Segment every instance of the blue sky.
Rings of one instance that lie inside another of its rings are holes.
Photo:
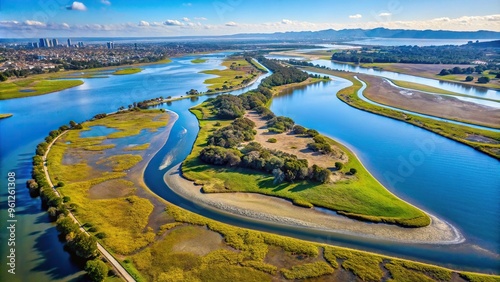
[[[77,1],[57,0],[0,0],[0,37],[29,37],[34,34],[38,36],[148,36],[209,35],[261,32],[291,31],[354,28],[372,28],[376,27],[422,29],[475,30],[482,29],[500,31],[500,0],[471,0],[440,1],[422,0],[418,1],[402,0],[360,0],[354,1],[312,0],[204,0],[179,1],[171,0],[145,0],[141,1],[115,0],[81,0]]]

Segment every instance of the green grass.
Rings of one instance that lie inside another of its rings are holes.
[[[496,276],[483,274],[467,272],[462,272],[461,271],[460,276],[468,281],[473,282],[500,282],[500,276]]]
[[[14,81],[6,81],[0,83],[0,100],[18,98],[41,95],[45,94],[59,91],[81,85],[84,83],[80,80],[41,80],[34,78],[27,78]],[[28,92],[20,92],[22,91],[30,91]]]
[[[202,162],[198,159],[199,152],[207,145],[207,139],[211,131],[215,129],[215,123],[220,122],[222,127],[227,125],[228,121],[218,120],[210,114],[210,110],[206,103],[191,110],[198,118],[203,117],[200,121],[200,130],[192,151],[183,164],[182,169],[184,177],[203,185],[203,191],[208,192],[249,192],[265,194],[289,199],[302,206],[308,206],[312,205],[331,209],[354,218],[376,222],[393,223],[408,227],[427,226],[430,222],[429,217],[420,210],[406,203],[385,189],[364,167],[354,154],[343,145],[333,140],[327,139],[330,143],[341,149],[348,158],[348,162],[344,165],[343,172],[347,172],[350,168],[354,168],[358,171],[355,177],[334,183],[320,184],[308,181],[289,183],[274,184],[274,179],[272,175],[262,173],[258,171],[242,168],[231,168],[209,165]]]
[[[208,59],[197,58],[192,60],[191,59],[191,63],[197,64],[201,63],[205,63],[207,60]]]
[[[259,70],[265,73],[269,72],[268,71],[265,67],[256,60],[252,58],[251,61],[252,65],[258,69]]]
[[[342,250],[339,249],[335,250],[330,250],[335,257],[345,260],[342,263],[342,267],[351,271],[360,278],[364,281],[381,281],[383,274],[382,270],[380,269],[379,264],[383,261],[383,257],[374,254],[368,255],[366,253],[353,250]]]
[[[318,277],[329,274],[333,274],[334,270],[331,266],[324,262],[314,262],[316,263],[302,264],[304,265],[295,266],[290,269],[282,269],[281,271],[286,279],[291,280],[300,279],[304,279]]]
[[[225,85],[228,91],[232,87],[232,89],[242,87],[242,83],[244,79],[250,79],[256,76],[258,74],[251,74],[244,70],[244,69],[256,71],[254,67],[242,58],[230,58],[225,60],[222,64],[227,69],[220,70],[216,69],[212,70],[201,71],[201,73],[216,75],[218,77],[206,79],[203,83],[207,84],[209,89],[217,91],[222,90],[227,90],[222,87]],[[232,65],[235,69],[230,69]],[[235,78],[238,76],[243,76],[240,78]]]
[[[125,151],[139,151],[148,149],[150,145],[150,143],[144,143],[146,144],[131,146],[126,148]]]
[[[308,67],[307,70],[334,75],[351,81],[353,85],[343,89],[337,93],[337,97],[349,105],[362,110],[406,122],[470,146],[495,158],[500,159],[500,144],[494,144],[500,141],[500,133],[461,125],[449,123],[405,113],[398,111],[374,105],[364,101],[357,96],[357,91],[361,88],[362,84],[357,80],[353,78],[354,74],[346,72],[334,71]],[[482,136],[491,141],[487,143],[483,142],[470,141],[467,138],[474,135]]]
[[[140,68],[124,68],[126,69],[115,70],[117,71],[113,72],[113,75],[126,75],[138,73],[142,71],[142,69]]]
[[[3,119],[8,118],[13,116],[14,115],[9,113],[7,114],[0,114],[0,119]]]
[[[98,164],[102,164],[111,168],[113,172],[118,172],[122,171],[127,170],[133,167],[142,160],[142,157],[139,155],[123,154],[125,155],[114,155],[101,160],[95,163]]]

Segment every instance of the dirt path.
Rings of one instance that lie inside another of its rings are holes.
[[[97,243],[97,247],[99,251],[108,261],[122,278],[129,282],[135,282],[135,280],[125,269],[98,241]],[[65,131],[58,136],[51,142],[47,148],[46,152],[43,157],[44,162],[44,166],[43,166],[46,179],[51,187],[54,187],[48,172],[47,165],[46,167],[47,156],[52,146],[60,137],[64,135],[68,131]],[[72,220],[80,226],[80,230],[89,236],[91,236],[82,226],[82,225],[74,215],[70,211],[69,215]],[[58,197],[61,197],[60,193],[55,188],[54,190]]]

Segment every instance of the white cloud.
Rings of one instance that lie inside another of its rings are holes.
[[[381,17],[389,17],[393,14],[386,12],[381,12],[383,13],[379,13],[378,16]]]
[[[177,20],[170,20],[170,19],[166,21],[165,20],[164,25],[171,26],[181,26],[185,25],[181,22]]]
[[[24,24],[28,25],[29,26],[38,26],[42,27],[47,25],[46,24],[38,21],[31,20],[27,20],[23,22],[25,23]]]
[[[237,26],[239,25],[235,22],[232,21],[225,23],[225,26],[231,26],[232,27]]]
[[[61,24],[62,28],[66,29],[70,29],[70,27],[67,23],[63,23]]]
[[[150,23],[146,21],[140,21],[138,25],[139,26],[150,26]]]
[[[101,0],[101,2],[102,4],[110,6],[111,4],[112,3],[108,0]]]
[[[71,5],[66,7],[66,9],[70,10],[85,11],[87,10],[87,8],[82,2],[78,2],[76,1],[71,4]]]
[[[207,18],[203,17],[196,17],[193,19],[198,20],[207,20]]]
[[[189,22],[191,20],[189,18],[185,17],[183,17],[182,20],[186,22]]]
[[[281,23],[284,24],[292,24],[293,22],[293,21],[286,19],[282,19]]]
[[[362,15],[360,14],[357,14],[353,15],[349,15],[349,18],[352,19],[358,19],[362,18]]]

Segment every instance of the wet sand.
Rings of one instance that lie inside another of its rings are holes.
[[[182,197],[208,208],[236,215],[269,222],[316,229],[325,231],[369,238],[410,243],[441,244],[457,244],[465,240],[458,230],[446,222],[431,215],[431,225],[420,228],[405,228],[394,225],[362,222],[338,215],[331,211],[321,211],[324,209],[309,209],[295,206],[290,201],[274,197],[251,193],[221,193],[205,194],[201,192],[201,187],[186,179],[181,176],[180,166],[175,166],[164,175],[165,183],[176,193]]]

